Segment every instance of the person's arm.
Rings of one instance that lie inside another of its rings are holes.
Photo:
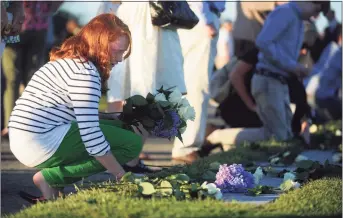
[[[213,37],[218,34],[218,30],[214,25],[214,19],[216,19],[216,17],[211,14],[210,7],[210,2],[202,1],[196,1],[198,2],[191,1],[187,1],[191,8],[198,17],[200,21],[204,22],[206,25],[207,31],[210,37]],[[225,9],[225,6],[217,9],[221,12]],[[225,2],[223,3],[218,2],[215,4],[225,4]]]
[[[252,65],[241,60],[239,60],[234,68],[231,72],[229,76],[231,82],[238,94],[249,109],[255,112],[256,112],[256,106],[253,100],[249,94],[246,86],[244,81],[245,81],[246,74],[253,68],[253,65]]]
[[[125,172],[113,155],[110,150],[110,146],[100,128],[98,106],[99,108],[99,102],[101,95],[101,85],[98,79],[94,76],[87,72],[80,74],[73,73],[70,77],[68,91],[73,107],[82,140],[88,153],[101,163],[107,170],[113,174],[116,178],[120,178]]]
[[[7,10],[9,12],[13,14],[13,18],[11,30],[11,35],[15,35],[20,33],[21,29],[25,19],[24,6],[22,1],[15,1],[17,2],[12,2],[11,1],[10,6]]]
[[[119,113],[109,112],[107,113],[103,112],[99,112],[99,119],[102,120],[118,120],[118,117]]]
[[[263,27],[256,40],[256,45],[262,54],[263,52],[264,57],[277,66],[283,70],[287,72],[295,73],[298,64],[296,60],[289,56],[284,54],[283,50],[279,48],[278,43],[278,39],[288,28],[292,23],[293,20],[289,13],[289,11],[285,8],[278,8],[269,14],[269,15]]]

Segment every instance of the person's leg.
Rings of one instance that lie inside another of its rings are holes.
[[[28,31],[26,32],[27,38],[25,41],[25,45],[24,45],[26,50],[24,58],[26,61],[24,68],[23,81],[24,86],[26,86],[35,72],[43,65],[46,38],[47,32],[46,30],[40,30],[38,31]]]
[[[252,142],[261,141],[267,139],[265,136],[265,131],[263,127],[259,128],[232,128],[220,129],[216,130],[210,134],[207,138],[207,140],[212,144],[222,143],[224,149],[228,148],[231,145],[237,145],[241,144],[245,142]]]
[[[207,34],[206,30],[202,23],[190,30],[179,30],[180,41],[184,58],[184,70],[187,93],[186,97],[189,101],[190,105],[194,107],[196,114],[195,120],[187,122],[187,128],[184,134],[182,135],[183,139],[183,143],[177,139],[175,139],[172,154],[173,159],[181,159],[199,150],[199,147],[204,143],[206,127],[208,103],[209,99],[208,87],[209,85],[209,78],[213,68],[216,46],[217,36],[215,39],[211,39]],[[195,78],[194,75],[198,75]]]
[[[4,99],[3,99],[6,86],[6,79],[3,72],[3,67],[1,64],[1,130],[2,132],[5,127],[4,116]]]
[[[4,91],[3,99],[4,107],[4,131],[2,135],[7,135],[7,123],[8,125],[10,115],[14,106],[15,102],[19,96],[20,76],[19,71],[21,71],[22,61],[22,46],[19,42],[18,44],[11,44],[7,45],[4,51],[2,58],[2,64],[3,74],[5,78],[6,82],[6,88]]]
[[[321,99],[317,99],[315,100],[316,106],[318,113],[323,121],[337,120],[342,118],[342,103],[340,99],[332,97],[333,98]]]
[[[105,171],[105,168],[93,157],[89,155],[84,146],[76,123],[73,123],[70,129],[58,149],[52,157],[43,163],[35,167],[42,170],[34,177],[36,185],[37,182],[39,189],[41,185],[44,189],[47,183],[51,189],[44,192],[51,198],[50,194],[54,192],[53,188],[60,187],[79,181],[83,178]],[[122,165],[138,157],[142,147],[142,141],[141,137],[130,131],[120,128],[122,122],[118,121],[100,121],[100,127],[111,147],[111,151],[117,160]]]
[[[277,140],[287,140],[293,137],[291,127],[292,113],[290,108],[289,93],[288,86],[272,78],[267,77],[259,75],[254,75],[252,82],[252,93],[256,102],[257,106],[257,112],[262,122],[265,129],[265,137],[269,138],[274,136]]]
[[[289,89],[290,101],[296,105],[296,109],[292,119],[292,130],[295,135],[299,135],[301,132],[301,128],[302,120],[305,116],[309,116],[310,112],[310,107],[307,102],[307,97],[306,93],[305,88],[301,81],[300,81],[296,78],[292,78],[289,82],[288,87],[289,85]]]

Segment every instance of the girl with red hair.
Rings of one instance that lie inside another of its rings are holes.
[[[10,149],[18,160],[26,166],[37,168],[41,170],[33,176],[33,181],[43,194],[43,199],[51,199],[57,197],[59,189],[67,185],[78,181],[85,177],[107,170],[118,179],[122,177],[125,172],[121,165],[136,166],[136,160],[142,148],[142,139],[139,135],[121,128],[121,123],[117,120],[104,120],[104,116],[98,112],[99,101],[112,67],[130,55],[131,47],[131,34],[126,24],[113,14],[103,14],[94,18],[76,35],[68,39],[58,48],[53,50],[50,55],[50,61],[43,66],[35,73],[17,102],[9,120],[9,129]],[[21,193],[22,197],[34,203],[37,199],[33,199],[27,193]]]

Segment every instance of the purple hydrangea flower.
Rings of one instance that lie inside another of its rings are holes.
[[[249,172],[245,171],[241,164],[233,164],[229,166],[226,165],[228,164],[224,164],[222,165],[221,165],[217,174],[216,175],[216,179],[215,183],[217,187],[221,189],[223,193],[232,192],[238,193],[245,192],[250,188],[254,188],[254,179],[253,175]]]
[[[173,125],[172,127],[168,129],[164,129],[164,121],[162,120],[157,121],[156,124],[156,125],[152,131],[152,135],[157,136],[155,137],[168,138],[175,137],[178,133],[178,127],[180,126],[181,122],[181,120],[179,116],[176,111],[170,111],[166,112],[170,115],[171,115],[173,121]]]

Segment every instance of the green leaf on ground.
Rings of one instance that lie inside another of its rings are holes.
[[[143,182],[139,184],[140,190],[143,195],[151,195],[156,192],[155,188],[154,187],[151,183],[147,182]]]
[[[306,169],[310,169],[312,166],[314,162],[311,160],[303,160],[298,162],[297,161],[296,166],[299,168]]]
[[[132,183],[134,182],[136,177],[135,176],[132,172],[129,172],[125,173],[123,177],[122,177],[120,181],[123,182],[132,182]]]
[[[160,190],[163,196],[168,196],[172,195],[173,191],[173,187],[172,187],[171,183],[165,180],[163,181],[162,181],[160,185],[161,189],[162,190]]]
[[[178,174],[175,179],[179,182],[183,184],[187,184],[190,180],[189,176],[185,174]]]

